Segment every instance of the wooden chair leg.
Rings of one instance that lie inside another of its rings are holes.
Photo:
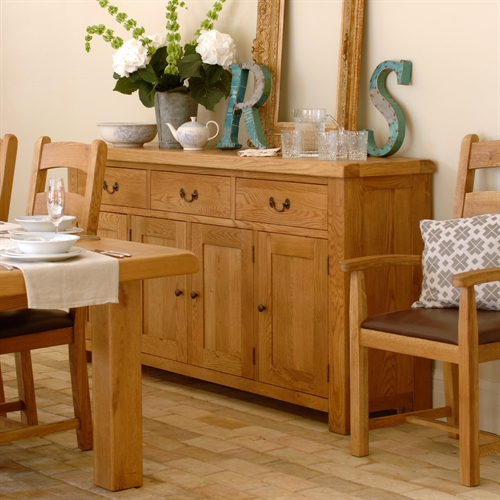
[[[443,362],[442,364],[445,399],[445,405],[451,408],[451,415],[447,419],[447,423],[452,425],[459,426],[459,398],[458,375],[458,365],[453,363]],[[449,432],[448,436],[454,439],[458,439],[458,434]]]
[[[29,351],[22,351],[15,354],[16,373],[19,399],[24,402],[24,408],[21,412],[21,419],[23,423],[31,425],[38,425],[38,421],[36,401],[33,376],[31,352]]]
[[[475,312],[475,305],[474,288],[461,291],[459,322],[459,343],[460,347],[459,362],[459,425],[460,483],[466,486],[475,486],[480,483],[479,422],[479,377],[477,319]]]
[[[93,431],[91,407],[88,380],[88,375],[85,344],[85,315],[83,310],[77,310],[72,313],[74,313],[74,342],[68,346],[73,398],[75,417],[80,420],[80,426],[77,430],[77,439],[79,448],[83,450],[91,450],[93,447]]]
[[[351,434],[351,454],[360,457],[369,455],[369,402],[368,379],[368,348],[360,346],[360,319],[366,317],[365,302],[363,298],[365,291],[364,279],[362,273],[351,273],[351,295],[355,304],[351,305],[350,318],[350,390]]]
[[[4,403],[5,401],[5,397],[4,386],[1,368],[1,364],[0,366],[0,403]],[[8,415],[4,412],[0,412],[0,417],[5,417]]]

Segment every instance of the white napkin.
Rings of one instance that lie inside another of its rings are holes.
[[[0,233],[6,233],[11,230],[18,230],[22,228],[20,224],[14,223],[4,222],[0,222]]]
[[[118,303],[119,269],[118,259],[89,251],[85,251],[83,254],[66,260],[55,262],[27,262],[1,256],[0,260],[22,270],[26,284],[28,304],[28,308],[51,309],[67,309],[73,307],[111,303]],[[12,245],[1,245],[4,247]]]
[[[276,156],[280,150],[282,148],[273,148],[271,149],[250,149],[240,150],[237,152],[238,156],[250,156],[255,157],[272,156]]]

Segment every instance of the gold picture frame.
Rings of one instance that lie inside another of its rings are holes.
[[[273,147],[279,146],[280,141],[279,134],[282,129],[293,128],[294,124],[290,122],[279,122],[279,118],[281,71],[285,7],[286,0],[258,0],[257,26],[256,37],[253,44],[252,51],[254,61],[267,67],[272,76],[271,92],[267,101],[259,110],[259,114],[264,134],[269,145]],[[342,6],[341,35],[339,42],[338,78],[336,100],[336,120],[344,129],[353,130],[357,129],[357,122],[362,45],[362,37],[364,10],[364,0],[343,0]]]

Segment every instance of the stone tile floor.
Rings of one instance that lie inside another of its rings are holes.
[[[371,453],[369,457],[357,458],[349,455],[349,437],[328,433],[326,414],[146,367],[143,371],[144,484],[142,488],[113,493],[93,485],[93,452],[79,452],[73,431],[0,446],[0,499],[128,499],[147,500],[160,499],[183,500],[329,500],[372,499],[382,500],[413,499],[445,500],[455,498],[466,500],[500,500],[500,455],[482,458],[481,485],[475,488],[462,487],[458,481],[458,444],[439,431],[408,425],[371,432]],[[53,348],[33,352],[40,420],[49,421],[60,415],[71,415],[72,410],[66,348]],[[7,396],[14,396],[15,370],[12,356],[2,356],[1,361]]]

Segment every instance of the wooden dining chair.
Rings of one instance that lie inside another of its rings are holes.
[[[0,312],[0,354],[15,353],[17,381],[19,400],[0,403],[0,420],[10,429],[0,433],[0,445],[16,440],[45,435],[76,428],[78,445],[83,450],[92,449],[92,424],[85,343],[86,308],[75,308],[68,312],[60,310],[22,309]],[[67,193],[66,213],[75,215],[79,226],[88,234],[95,234],[97,230],[107,153],[107,144],[101,140],[94,140],[91,145],[73,142],[60,142],[52,143],[48,137],[42,137],[36,142],[33,159],[27,209],[28,214],[47,213],[44,190],[48,171],[53,168],[69,168],[81,171],[86,177],[85,190],[81,193]],[[31,350],[66,344],[69,349],[69,361],[75,417],[44,424],[38,423],[31,357]],[[1,416],[13,411],[21,411],[21,423]]]
[[[341,262],[341,270],[350,273],[350,345],[351,367],[350,381],[351,401],[351,454],[360,457],[369,455],[369,429],[387,427],[408,422],[442,430],[459,439],[460,483],[467,486],[479,485],[480,478],[480,457],[500,452],[500,436],[479,431],[478,370],[479,363],[500,359],[500,191],[474,191],[474,180],[476,172],[500,167],[500,141],[479,142],[478,135],[468,135],[462,140],[452,221],[421,221],[421,227],[424,244],[422,256],[393,255],[355,258]],[[441,361],[443,365],[446,407],[369,418],[370,407],[368,382],[369,370],[369,349],[377,349]],[[423,279],[420,298],[412,308],[369,316],[364,272],[375,267],[396,265],[422,266]]]
[[[77,173],[84,174],[78,177],[86,179],[85,185],[80,184],[77,192],[66,192],[64,214],[76,216],[76,224],[85,230],[83,234],[90,234],[95,235],[97,231],[102,194],[107,153],[107,144],[101,140],[95,140],[91,145],[73,142],[58,142],[52,143],[50,137],[42,136],[35,143],[27,202],[26,215],[32,215],[47,214],[46,197],[46,185],[49,172],[53,169],[62,167],[68,170],[68,177]]]
[[[8,220],[11,197],[18,144],[17,136],[10,134],[5,134],[0,140],[0,221],[6,221]]]

